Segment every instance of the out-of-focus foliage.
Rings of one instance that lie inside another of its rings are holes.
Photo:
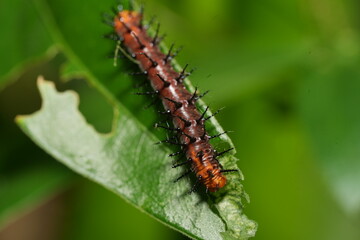
[[[245,188],[251,198],[251,203],[246,205],[245,212],[260,224],[255,239],[360,239],[360,190],[357,186],[359,181],[360,118],[358,109],[360,86],[360,73],[358,69],[360,54],[359,36],[360,28],[358,11],[360,2],[352,0],[306,0],[284,1],[277,0],[253,1],[221,0],[174,1],[164,0],[147,0],[145,10],[148,18],[155,13],[161,23],[161,27],[167,34],[166,42],[186,46],[177,59],[183,65],[188,62],[198,69],[192,77],[193,84],[211,92],[205,100],[213,108],[227,106],[217,117],[223,128],[235,131],[231,136],[237,149],[237,155],[241,160],[239,164],[246,178],[244,182]],[[33,31],[25,23],[29,23],[33,12],[39,21],[44,13],[40,8],[36,13],[32,1],[17,1],[16,10],[9,0],[3,4],[10,7],[1,8],[1,28],[6,37],[19,36],[17,41],[7,40],[1,44],[0,70],[2,87],[10,78],[3,76],[11,71],[12,76],[26,75],[19,82],[4,89],[0,94],[0,124],[1,130],[0,163],[1,179],[21,179],[19,168],[27,169],[31,167],[47,166],[68,172],[44,155],[13,126],[12,120],[16,114],[30,113],[39,108],[39,99],[35,90],[35,78],[39,73],[50,79],[55,79],[63,61],[51,60],[52,72],[45,64],[24,73],[20,65],[35,57],[41,56],[50,45],[47,32],[38,27]],[[122,233],[112,220],[126,213],[134,216],[129,207],[117,202],[113,196],[85,181],[80,182],[78,197],[69,201],[69,216],[75,224],[82,223],[78,229],[67,225],[65,235],[75,239],[87,239],[91,236],[118,236]],[[109,2],[89,1],[76,1],[71,9],[61,9],[67,1],[50,1],[51,10],[58,24],[69,30],[66,34],[68,40],[83,37],[84,45],[81,54],[87,55],[87,61],[93,65],[100,61],[106,61],[106,51],[103,56],[97,47],[111,49],[112,44],[101,38],[101,34],[106,33],[107,27],[94,27],[99,39],[89,38],[89,30],[100,22],[100,12],[108,9]],[[80,109],[95,128],[106,133],[111,129],[112,110],[103,102],[93,101],[100,98],[97,92],[82,83],[70,81],[66,84],[58,83],[61,89],[73,88],[80,93]],[[141,213],[135,219],[121,222],[125,231],[135,225],[143,226],[149,238],[174,238],[168,230]],[[104,83],[120,100],[131,102],[136,98],[126,97],[133,89],[121,93],[114,81],[121,78],[116,71],[112,71],[112,59],[107,66],[103,65]],[[74,14],[79,18],[89,19],[88,25],[80,25],[75,21],[67,22],[67,18],[74,18]],[[86,5],[97,5],[99,14],[86,11]],[[24,23],[22,29],[11,25],[15,21]],[[55,184],[49,194],[64,186]],[[122,236],[135,236],[139,234],[136,228],[131,234]],[[20,49],[18,58],[11,54]],[[93,109],[103,110],[100,116]]]
[[[46,52],[52,44],[51,38],[49,32],[46,30],[45,25],[35,7],[31,1],[15,0],[13,1],[4,1],[1,3],[0,12],[1,34],[0,41],[1,63],[0,72],[0,89],[2,89],[7,82],[19,76],[25,66],[33,66],[41,59],[51,54],[51,51]]]

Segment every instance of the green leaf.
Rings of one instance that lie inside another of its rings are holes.
[[[153,144],[156,140],[143,126],[133,119],[127,110],[120,106],[116,106],[114,123],[112,132],[108,134],[97,133],[86,121],[77,108],[78,104],[78,97],[76,93],[69,91],[60,93],[55,90],[53,83],[44,81],[40,77],[38,83],[43,102],[42,109],[33,115],[18,117],[17,122],[25,132],[41,147],[54,157],[75,171],[101,184],[110,190],[120,195],[132,204],[170,226],[193,238],[200,239],[244,239],[254,235],[256,224],[249,220],[242,213],[239,197],[243,194],[239,176],[230,176],[228,186],[218,195],[213,197],[214,204],[209,198],[207,203],[202,196],[195,194],[189,195],[185,194],[192,185],[187,179],[175,185],[173,181],[182,171],[170,169],[171,164],[167,156],[169,150]],[[223,159],[226,167],[231,159]]]
[[[50,49],[50,47],[53,43],[49,34],[39,16],[38,16],[35,8],[31,1],[15,0],[6,0],[2,2],[2,6],[0,9],[1,36],[0,41],[0,50],[1,54],[0,59],[1,63],[0,72],[0,90],[4,87],[6,83],[18,76],[24,68],[37,62],[44,58],[48,58],[54,55],[55,49]]]

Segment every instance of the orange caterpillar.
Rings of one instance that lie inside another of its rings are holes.
[[[159,41],[158,34],[158,27],[154,37],[149,36],[146,28],[142,23],[143,14],[139,12],[124,10],[117,13],[110,24],[114,27],[116,39],[121,41],[122,45],[130,56],[136,60],[143,74],[147,76],[153,90],[153,92],[139,93],[145,95],[156,95],[160,98],[165,109],[165,113],[171,116],[174,128],[170,128],[166,126],[157,126],[168,130],[177,132],[179,142],[174,142],[169,139],[161,142],[179,145],[182,147],[182,151],[169,155],[173,156],[184,152],[188,160],[182,163],[172,166],[176,167],[187,164],[191,164],[191,169],[176,180],[178,180],[190,173],[194,172],[198,180],[197,183],[202,183],[208,191],[215,192],[225,186],[227,181],[223,173],[238,170],[224,170],[218,160],[217,157],[233,149],[232,148],[222,152],[217,153],[209,141],[213,138],[218,137],[225,133],[221,133],[214,136],[209,136],[205,128],[205,121],[214,115],[205,118],[208,108],[202,113],[199,112],[195,103],[201,97],[196,92],[190,93],[183,84],[183,80],[189,75],[185,72],[186,66],[181,73],[174,70],[170,60],[175,56],[171,52],[172,46],[167,54],[162,53],[158,46]],[[197,184],[195,184],[191,191],[195,190]]]

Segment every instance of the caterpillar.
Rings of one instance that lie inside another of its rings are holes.
[[[192,172],[196,174],[197,181],[190,192],[194,190],[199,183],[202,183],[208,191],[215,192],[226,185],[227,180],[223,173],[238,171],[235,169],[223,169],[217,158],[222,155],[232,150],[232,148],[218,153],[210,143],[210,140],[227,132],[224,132],[210,137],[205,128],[205,122],[215,114],[206,117],[207,107],[201,114],[196,105],[196,101],[206,94],[198,95],[196,88],[194,93],[190,93],[183,83],[185,78],[190,74],[186,72],[187,64],[181,72],[177,72],[172,65],[171,61],[175,54],[172,54],[172,44],[167,54],[163,53],[160,49],[159,44],[159,26],[156,30],[155,36],[151,37],[147,32],[147,28],[143,23],[143,11],[121,10],[115,12],[114,18],[107,22],[113,27],[114,33],[112,37],[120,41],[122,46],[126,52],[138,65],[142,74],[146,75],[149,81],[153,91],[137,94],[142,95],[156,95],[160,98],[165,109],[164,113],[170,116],[173,124],[173,128],[166,126],[157,125],[157,127],[178,132],[178,143],[169,139],[160,142],[178,145],[182,146],[182,151],[177,152],[169,155],[173,156],[184,152],[187,160],[172,167],[176,167],[190,163],[191,168],[175,180],[177,181]]]

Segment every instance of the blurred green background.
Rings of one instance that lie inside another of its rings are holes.
[[[198,68],[191,78],[194,85],[211,92],[204,101],[214,109],[226,107],[217,118],[225,129],[235,131],[229,135],[237,147],[238,164],[245,176],[244,186],[252,201],[244,209],[248,216],[260,224],[255,239],[360,239],[360,81],[360,14],[360,2],[355,0],[274,0],[252,1],[226,0],[144,0],[146,16],[156,15],[166,36],[166,44],[174,43],[186,46],[177,59],[182,66],[187,63]],[[183,239],[186,238],[130,206],[121,199],[99,186],[74,174],[45,153],[27,138],[14,123],[15,115],[32,113],[40,108],[41,102],[34,82],[39,74],[55,81],[59,90],[74,89],[81,95],[80,109],[89,121],[102,133],[111,130],[112,109],[102,96],[82,79],[65,82],[58,79],[67,58],[66,50],[54,47],[54,36],[63,34],[65,42],[79,40],[79,32],[94,30],[93,38],[83,38],[84,45],[91,41],[102,50],[83,48],[88,55],[84,61],[104,62],[113,75],[112,59],[107,59],[106,48],[112,45],[100,36],[110,30],[99,21],[101,12],[108,10],[115,2],[47,0],[50,11],[46,13],[35,1],[3,0],[0,6],[0,239]],[[68,26],[68,32],[58,32],[47,27],[42,16],[53,13],[56,24]],[[84,19],[93,19],[85,25]],[[80,21],[67,22],[69,18]]]

